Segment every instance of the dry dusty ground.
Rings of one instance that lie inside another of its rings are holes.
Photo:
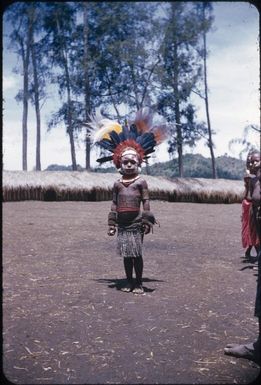
[[[178,203],[152,201],[151,206],[161,225],[144,239],[144,277],[145,295],[139,296],[118,290],[124,282],[123,261],[115,254],[116,238],[106,236],[106,223],[110,202],[49,202],[27,201],[3,204],[3,364],[5,376],[14,383],[29,384],[222,384],[234,383],[249,384],[259,376],[259,366],[246,360],[231,358],[223,354],[223,348],[228,343],[241,343],[253,341],[257,335],[257,319],[253,316],[256,281],[255,263],[244,261],[240,238],[240,220],[241,208],[239,204],[225,205]]]

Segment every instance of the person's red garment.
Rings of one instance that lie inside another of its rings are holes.
[[[255,227],[251,213],[251,210],[252,202],[246,199],[243,199],[242,204],[242,218],[241,216],[242,224],[242,244],[243,248],[246,248],[250,246],[256,246],[259,244],[259,240],[256,232]]]

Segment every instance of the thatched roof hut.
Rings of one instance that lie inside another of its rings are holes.
[[[32,171],[28,172],[22,171],[3,171],[3,184],[2,195],[3,201],[38,200],[52,201],[79,200],[92,201],[111,200],[112,196],[112,187],[114,182],[120,175],[113,173],[78,172],[60,171]],[[180,178],[168,179],[163,177],[144,176],[148,183],[151,199],[174,201],[206,203],[237,203],[242,201],[244,187],[242,181],[219,179],[189,178]]]

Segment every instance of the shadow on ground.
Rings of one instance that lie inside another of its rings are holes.
[[[125,287],[127,282],[126,279],[96,279],[95,281],[99,282],[100,283],[109,283],[108,287],[110,288],[114,288],[118,290],[120,290],[124,287]],[[165,281],[155,279],[151,279],[143,277],[143,284],[144,292],[151,293],[156,289],[154,289],[148,288],[146,285],[147,282],[163,282]]]

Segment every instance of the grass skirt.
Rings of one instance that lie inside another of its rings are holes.
[[[126,258],[132,257],[137,258],[142,257],[142,250],[143,236],[142,227],[141,223],[137,223],[127,226],[118,226],[117,244],[117,248],[118,252],[121,257]]]

